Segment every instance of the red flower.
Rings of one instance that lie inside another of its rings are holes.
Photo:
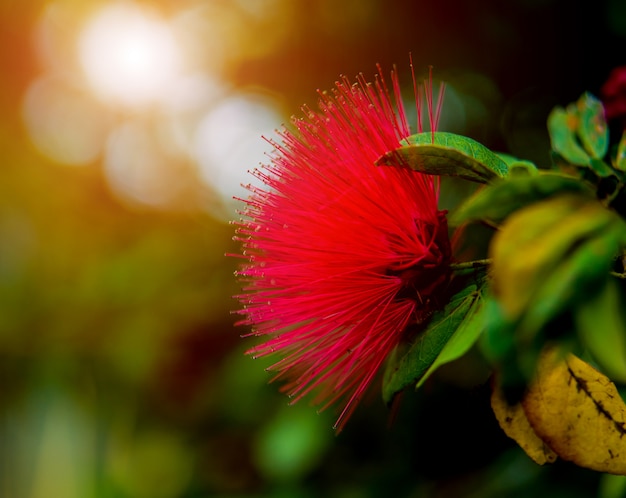
[[[373,163],[385,153],[396,148],[410,133],[400,98],[397,77],[392,73],[395,107],[382,75],[371,85],[361,75],[354,86],[344,77],[331,93],[320,93],[319,113],[304,107],[304,118],[292,120],[297,132],[281,131],[281,143],[270,140],[275,149],[270,164],[253,173],[267,185],[267,189],[248,188],[252,191],[235,237],[242,242],[246,262],[238,273],[244,292],[237,297],[243,305],[240,324],[253,326],[253,335],[266,337],[266,341],[247,352],[257,357],[276,353],[283,357],[268,370],[276,373],[275,378],[286,382],[282,388],[295,402],[315,390],[314,403],[323,409],[342,400],[343,408],[335,426],[340,430],[391,351],[397,345],[409,325],[422,321],[432,308],[433,295],[449,281],[451,252],[445,213],[438,210],[438,180],[404,168],[376,167]],[[427,101],[431,121],[439,115],[433,111],[431,90]],[[421,133],[420,102],[417,98],[418,128]]]
[[[606,118],[609,120],[620,118],[623,120],[626,118],[626,66],[621,66],[613,69],[610,74],[607,80],[603,85],[601,89],[602,98],[605,109]]]

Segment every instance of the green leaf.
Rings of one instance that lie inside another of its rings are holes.
[[[626,476],[610,474],[605,473],[600,476],[600,480],[598,488],[598,498],[624,498],[626,495]]]
[[[466,337],[458,339],[456,353],[468,346],[472,335],[478,335],[480,331],[475,329],[479,327],[476,316],[476,311],[481,301],[481,294],[476,285],[469,285],[453,296],[447,306],[442,310],[434,314],[424,331],[420,332],[413,344],[407,344],[397,347],[391,355],[387,364],[383,379],[383,398],[386,403],[390,403],[395,395],[410,385],[414,385],[429,371],[448,343],[467,318],[470,318],[474,325],[468,324],[461,330]],[[449,351],[445,354],[449,357],[455,356]]]
[[[518,161],[509,165],[509,172],[510,176],[530,176],[538,174],[538,170],[534,163],[527,161]]]
[[[551,142],[552,149],[570,163],[575,165],[584,166],[589,166],[590,162],[590,157],[579,144],[576,135],[576,131],[578,127],[578,116],[570,109],[567,111],[561,107],[555,107],[548,116],[547,124]]]
[[[609,278],[609,271],[612,263],[619,249],[619,239],[626,228],[620,219],[615,217],[613,223],[600,233],[594,235],[589,239],[573,244],[574,248],[548,273],[543,275],[543,282],[531,299],[518,327],[518,334],[522,337],[532,337],[553,319],[568,309],[574,309],[579,303],[583,302],[591,296],[592,301],[596,289],[603,287],[603,283]],[[597,322],[601,318],[597,316],[593,319]],[[611,326],[617,325],[614,321]]]
[[[603,233],[608,226],[619,221],[617,215],[603,207],[600,203],[586,196],[566,194],[536,203],[522,209],[510,216],[495,235],[490,247],[490,255],[493,260],[491,268],[494,293],[502,307],[507,319],[516,320],[528,311],[529,303],[544,284],[547,277],[562,260],[572,253],[583,242]]]
[[[576,322],[581,341],[587,348],[603,372],[616,381],[626,383],[626,316],[623,304],[625,297],[621,289],[620,283],[613,278],[609,278],[601,288],[579,304],[575,311]]]
[[[607,164],[603,161],[598,159],[590,159],[589,165],[596,175],[601,178],[606,178],[616,174],[615,173],[614,170]]]
[[[577,106],[579,122],[577,131],[581,142],[587,152],[592,158],[600,160],[605,156],[608,148],[609,133],[604,113],[604,109],[601,102],[588,92],[582,95],[577,102]]]
[[[499,223],[516,211],[535,202],[543,200],[562,193],[580,193],[592,197],[592,191],[582,182],[576,178],[562,174],[550,172],[544,172],[531,176],[512,176],[504,180],[492,184],[478,192],[463,204],[459,208],[450,218],[450,223],[455,226],[465,222],[480,220],[485,220],[495,223]]]
[[[398,166],[407,167],[423,173],[434,175],[454,176],[481,183],[487,183],[495,179],[508,175],[508,165],[496,154],[480,143],[469,138],[451,133],[441,132],[431,133],[427,132],[410,136],[405,140],[406,144],[382,156],[376,163],[377,165]]]
[[[501,305],[494,297],[491,296],[485,299],[484,310],[485,315],[484,326],[484,333],[480,336],[479,347],[485,358],[498,370],[500,383],[510,402],[517,402],[528,381],[532,376],[541,347],[534,344],[525,343],[521,344],[516,334],[517,325],[519,320],[512,320],[507,317]]]
[[[560,342],[570,341],[574,338],[565,334],[573,331],[569,314],[609,277],[609,270],[615,257],[626,241],[626,225],[620,217],[595,200],[576,195],[568,194],[542,201],[522,209],[507,220],[495,236],[490,247],[492,291],[497,303],[489,307],[490,319],[486,320],[485,331],[481,345],[487,357],[501,369],[504,384],[516,389],[523,386],[532,377],[540,351],[548,339],[558,337]]]
[[[613,162],[613,166],[617,169],[621,171],[626,171],[626,131],[624,131],[618,145],[616,156]]]
[[[477,289],[475,298],[465,317],[457,329],[450,338],[434,361],[419,380],[416,385],[418,389],[432,374],[436,369],[445,364],[453,361],[461,357],[469,351],[479,338],[484,329],[484,322],[485,314],[481,289]]]
[[[538,170],[535,164],[530,161],[521,159],[506,153],[496,152],[495,154],[506,163],[509,170],[509,175],[523,175],[527,176],[536,174]]]
[[[485,322],[484,320],[485,332],[481,337],[480,344],[481,350],[488,361],[492,363],[497,363],[503,358],[509,356],[514,353],[515,344],[514,339],[514,323],[508,321],[499,302],[490,294],[485,298],[483,307],[485,315]]]

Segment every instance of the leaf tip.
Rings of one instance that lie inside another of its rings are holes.
[[[378,158],[374,163],[375,166],[385,166],[402,167],[406,167],[407,165],[405,160],[401,153],[401,148],[393,149],[385,153]]]

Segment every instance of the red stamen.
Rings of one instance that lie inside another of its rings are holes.
[[[269,368],[276,380],[286,381],[282,388],[295,402],[310,394],[322,410],[341,401],[343,405],[336,426],[339,432],[376,375],[387,356],[400,341],[408,324],[428,314],[432,295],[447,281],[450,253],[445,216],[437,209],[438,183],[433,177],[402,168],[379,168],[373,164],[382,155],[397,148],[410,134],[395,69],[391,74],[391,87],[380,74],[372,85],[360,74],[355,85],[342,76],[331,92],[319,92],[319,113],[302,106],[303,117],[293,119],[294,132],[284,129],[276,133],[280,140],[265,139],[275,147],[268,164],[252,173],[267,187],[250,186],[243,219],[235,223],[245,262],[237,274],[243,290],[237,297],[242,304],[240,325],[255,326],[250,335],[263,337],[265,341],[247,352],[255,357],[278,354],[283,357]],[[431,128],[436,127],[441,108],[442,92],[433,110],[432,79],[425,89]],[[421,114],[422,87],[417,85],[411,61],[419,131],[422,131]]]

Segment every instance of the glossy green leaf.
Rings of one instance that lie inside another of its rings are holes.
[[[596,292],[591,294],[576,307],[575,314],[576,322],[581,340],[597,363],[602,371],[615,381],[626,383],[626,315],[624,307],[626,300],[620,284],[614,277],[610,277]]]
[[[558,173],[544,172],[531,176],[512,176],[504,180],[492,184],[478,192],[463,204],[459,208],[450,218],[450,223],[455,226],[465,222],[479,220],[485,220],[495,223],[500,223],[514,212],[528,205],[562,193],[578,193],[592,197],[592,192],[585,184],[576,178]]]
[[[420,332],[413,343],[399,346],[390,356],[385,371],[383,381],[383,398],[386,403],[390,403],[395,395],[410,385],[415,385],[429,370],[436,361],[454,334],[460,329],[467,337],[459,339],[457,343],[458,348],[457,353],[465,347],[469,348],[471,336],[480,334],[475,329],[481,326],[476,316],[476,310],[481,302],[480,293],[476,285],[470,285],[453,296],[447,306],[442,310],[434,314],[424,331]],[[469,317],[471,323],[461,327]],[[448,357],[455,356],[447,352]]]
[[[552,149],[570,163],[575,165],[584,166],[589,166],[591,158],[579,144],[577,139],[576,132],[578,125],[578,116],[560,107],[556,107],[549,113],[547,124],[551,142]]]
[[[626,131],[624,131],[618,145],[616,156],[613,162],[613,166],[618,170],[622,171],[626,171]]]
[[[592,158],[600,160],[605,156],[608,148],[609,132],[604,113],[604,109],[601,102],[591,94],[587,92],[583,94],[577,102],[577,107],[579,120],[578,125],[578,135],[583,146],[587,152]]]
[[[413,135],[405,140],[406,144],[385,154],[377,161],[376,165],[399,166],[409,167],[413,170],[428,174],[460,177],[475,182],[486,183],[498,178],[508,175],[508,166],[499,156],[480,143],[469,138],[451,133],[441,132],[432,133],[428,132]]]
[[[440,366],[453,361],[461,357],[469,351],[479,338],[484,329],[484,324],[485,314],[481,289],[477,289],[475,297],[465,317],[457,329],[450,338],[434,361],[419,380],[415,388],[419,388]]]

